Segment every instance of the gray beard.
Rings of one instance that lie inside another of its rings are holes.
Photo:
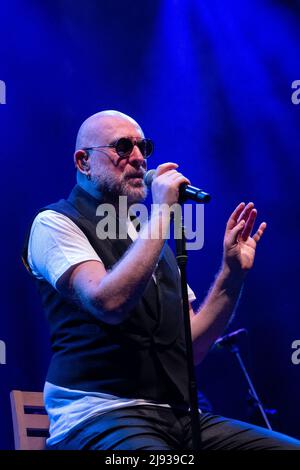
[[[106,202],[114,204],[118,204],[120,196],[126,196],[128,205],[129,206],[136,203],[141,202],[146,199],[147,193],[147,188],[145,185],[141,186],[131,186],[128,179],[124,179],[118,182],[106,175],[103,179],[100,180],[99,177],[92,177],[91,181],[98,191],[100,191],[103,199]]]

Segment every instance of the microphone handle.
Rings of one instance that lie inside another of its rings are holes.
[[[180,187],[179,192],[180,196],[179,198],[180,202],[183,202],[187,200],[191,200],[195,201],[199,203],[207,203],[211,200],[211,196],[207,193],[198,188],[195,187],[190,185],[184,184],[183,183]]]

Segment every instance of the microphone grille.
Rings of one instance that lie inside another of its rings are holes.
[[[152,183],[155,173],[155,170],[153,169],[151,169],[147,171],[144,176],[144,181],[147,187],[150,187]]]

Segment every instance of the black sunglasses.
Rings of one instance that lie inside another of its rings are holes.
[[[114,148],[117,154],[122,158],[130,156],[132,152],[135,144],[139,149],[144,158],[147,158],[153,153],[154,145],[152,140],[144,138],[140,139],[134,139],[123,137],[108,145],[88,147],[83,149],[88,151],[103,148]]]

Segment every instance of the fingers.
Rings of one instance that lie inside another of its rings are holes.
[[[259,241],[263,234],[267,226],[266,222],[262,222],[264,223],[261,223],[257,231],[253,237],[253,238],[256,242],[257,243]]]
[[[243,220],[245,220],[245,226],[241,235],[242,238],[245,242],[249,236],[250,236],[253,229],[254,224],[257,216],[257,210],[253,208],[249,213],[247,210],[247,214]]]
[[[227,224],[227,229],[230,230],[238,223],[242,220],[246,221],[248,217],[250,212],[253,208],[254,206],[253,202],[249,202],[246,206],[244,202],[241,202],[235,209],[229,218]]]
[[[237,221],[239,222],[240,220],[245,219],[243,220],[247,221],[247,217],[248,218],[251,211],[254,207],[254,203],[253,202],[249,202],[244,208],[240,215],[239,216]]]
[[[238,236],[239,236],[244,228],[245,224],[245,222],[246,221],[242,220],[240,222],[236,224],[236,226],[229,231],[227,240],[229,244],[230,245],[234,245],[237,241]]]
[[[245,203],[240,203],[233,212],[228,220],[226,229],[228,238],[232,243],[235,243],[239,236],[242,241],[246,241],[251,235],[255,222],[257,215],[257,211],[254,207],[253,202],[249,202],[246,206]],[[262,222],[257,231],[253,237],[252,237],[256,242],[259,241],[264,232],[266,228],[266,222]]]
[[[170,206],[178,201],[180,193],[180,186],[183,184],[190,184],[190,180],[177,171],[178,165],[172,162],[168,162],[158,166],[153,180],[152,187],[152,195],[154,203],[163,204],[167,204]]]
[[[230,216],[227,223],[227,229],[231,229],[236,226],[238,219],[242,212],[245,206],[245,202],[241,202],[235,209],[231,215]]]
[[[178,172],[175,170],[171,170],[167,172],[165,174],[168,179],[170,183],[176,183],[176,187],[177,186],[183,183],[187,184],[191,184],[190,180],[183,175],[181,174],[183,173]]]
[[[160,175],[165,173],[170,170],[174,170],[174,169],[178,168],[178,164],[177,164],[173,162],[167,162],[162,164],[157,167],[155,175],[156,177],[160,176]]]
[[[191,184],[190,180],[183,175],[179,172],[177,171],[178,165],[178,164],[172,162],[168,162],[158,166],[156,172],[156,178],[162,175],[166,178],[166,181],[170,184],[174,184],[178,187],[183,183],[187,184]]]

